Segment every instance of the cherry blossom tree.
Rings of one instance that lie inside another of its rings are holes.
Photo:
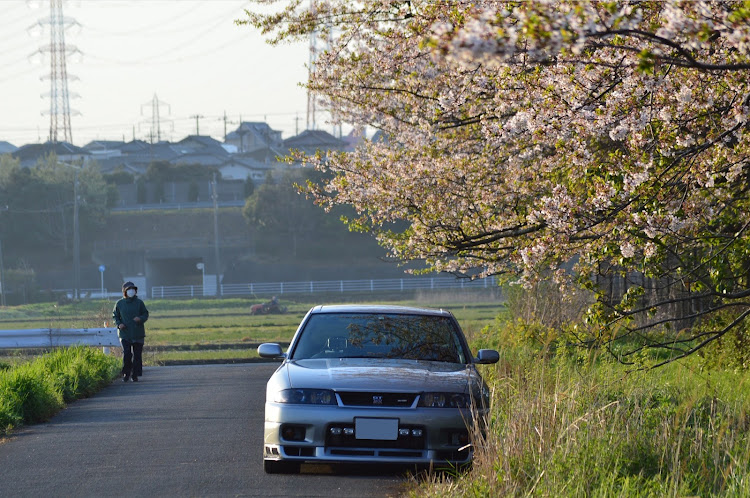
[[[627,363],[646,347],[671,350],[670,360],[689,355],[732,331],[744,330],[750,309],[749,158],[748,115],[750,108],[750,5],[744,2],[440,1],[258,1],[278,9],[258,8],[242,21],[261,29],[274,44],[317,35],[328,47],[317,55],[307,85],[338,121],[381,130],[384,140],[367,142],[353,153],[331,153],[317,165],[334,173],[332,181],[310,189],[322,206],[352,205],[360,216],[346,220],[352,228],[374,232],[396,259],[425,261],[430,269],[468,276],[504,275],[527,286],[550,277],[567,289],[583,288],[593,292],[597,301],[587,312],[588,327],[579,340],[605,344],[624,341],[631,346],[619,357]]]

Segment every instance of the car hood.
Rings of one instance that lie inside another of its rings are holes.
[[[315,359],[295,360],[287,362],[284,367],[288,376],[289,386],[293,388],[325,388],[343,391],[416,392],[431,391],[456,392],[468,392],[469,379],[477,381],[478,377],[473,365],[469,365],[429,361],[359,358],[342,358],[340,359]]]

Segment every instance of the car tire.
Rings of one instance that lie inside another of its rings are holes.
[[[264,472],[268,474],[277,474],[298,473],[300,469],[300,465],[298,462],[294,462],[271,460],[264,460],[263,462]]]

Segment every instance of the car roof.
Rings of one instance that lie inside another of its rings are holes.
[[[338,304],[334,305],[319,305],[310,310],[311,314],[357,313],[370,313],[374,314],[379,313],[404,314],[439,316],[453,316],[452,313],[446,310],[438,309],[403,306],[375,304]]]

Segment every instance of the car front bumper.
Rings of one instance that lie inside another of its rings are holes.
[[[346,463],[361,462],[376,462],[402,464],[461,464],[470,462],[473,456],[468,436],[472,418],[470,410],[450,408],[432,408],[352,407],[284,404],[266,402],[264,434],[264,459],[282,461]]]

